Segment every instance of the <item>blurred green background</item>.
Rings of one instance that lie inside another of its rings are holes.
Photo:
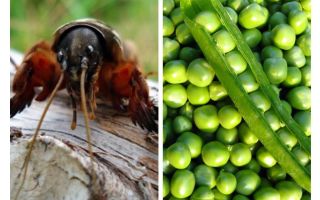
[[[114,28],[120,35],[122,39],[128,39],[134,41],[137,47],[141,64],[145,72],[153,72],[157,73],[158,69],[158,0],[81,0],[83,1],[75,0],[11,0],[10,10],[11,20],[10,24],[11,48],[24,52],[28,49],[35,43],[40,40],[51,40],[53,32],[61,25],[73,20],[87,17],[99,19]]]

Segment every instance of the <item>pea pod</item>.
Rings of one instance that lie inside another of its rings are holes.
[[[225,18],[221,20],[223,25],[230,23],[230,19],[219,1],[203,1],[181,0],[181,7],[185,17],[185,22],[199,46],[207,60],[214,69],[218,78],[227,91],[230,97],[249,126],[269,152],[273,155],[284,170],[302,187],[308,191],[310,191],[310,172],[300,164],[296,157],[288,150],[271,128],[263,115],[254,104],[242,86],[239,80],[229,65],[225,57],[220,51],[210,35],[202,26],[191,20],[202,10],[208,10],[208,8],[215,9],[220,18]],[[241,39],[241,32],[233,24],[232,28],[238,32],[235,37],[234,30],[230,31],[230,27],[225,27],[235,39],[238,49],[247,61],[251,68],[254,66],[260,66],[260,63],[256,61],[250,49],[248,50],[252,55],[251,57],[243,53],[247,51],[246,48],[240,48],[243,44],[248,47],[244,40]],[[261,88],[264,87],[263,91],[270,99],[274,106],[277,101],[274,99],[278,98],[272,89],[270,84],[267,79],[266,75],[261,71],[263,75],[258,79]],[[275,109],[278,114],[283,114],[282,119],[287,116],[291,117],[283,107],[280,102]],[[253,69],[252,70],[256,77],[260,72]],[[297,124],[297,129],[301,129],[300,128]],[[299,140],[302,137],[297,136]],[[282,120],[288,123],[287,120]],[[263,80],[261,84],[261,79]],[[289,126],[286,124],[290,130]]]

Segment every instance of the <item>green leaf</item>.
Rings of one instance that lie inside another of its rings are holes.
[[[212,38],[205,30],[202,26],[191,20],[201,8],[206,10],[210,9],[214,9],[212,5],[210,6],[202,1],[181,0],[181,8],[185,15],[185,21],[197,43],[203,52],[205,57],[214,69],[218,78],[227,91],[230,97],[242,115],[244,119],[248,124],[250,128],[256,135],[268,151],[272,154],[283,169],[302,187],[308,191],[311,191],[311,178],[310,173],[306,168],[301,165],[297,159],[280,140],[271,128],[261,112],[258,109],[251,100],[245,91],[236,75],[228,64],[223,54],[219,50]],[[219,1],[211,1],[215,3]],[[254,58],[253,55],[250,59]]]

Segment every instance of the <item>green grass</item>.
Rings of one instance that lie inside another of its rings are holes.
[[[10,12],[11,14],[11,20],[10,24],[11,48],[24,52],[32,46],[36,42],[42,40],[52,40],[52,35],[59,26],[70,21],[87,17],[99,19],[112,27],[120,34],[122,39],[128,39],[134,41],[137,47],[141,64],[145,72],[158,72],[158,23],[157,17],[158,15],[158,1],[154,0],[107,0],[103,1],[95,0],[85,0],[81,1],[75,0],[11,0]]]

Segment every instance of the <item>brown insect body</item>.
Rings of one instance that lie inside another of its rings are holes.
[[[121,109],[127,106],[123,104],[123,99],[127,99],[129,103],[127,109],[133,122],[150,131],[157,132],[157,113],[154,106],[149,97],[148,87],[144,78],[138,67],[138,62],[136,56],[127,45],[123,45],[117,33],[109,27],[96,20],[90,19],[85,19],[72,22],[62,26],[55,32],[54,40],[51,46],[46,42],[40,42],[30,49],[16,73],[13,82],[13,92],[16,94],[10,99],[11,109],[11,117],[20,112],[26,107],[30,105],[35,95],[34,87],[43,86],[42,92],[36,97],[36,101],[43,101],[50,95],[58,81],[62,72],[64,77],[63,82],[59,89],[66,88],[71,98],[72,104],[75,111],[76,102],[80,97],[80,79],[82,68],[86,68],[85,78],[85,85],[86,97],[93,118],[93,114],[95,107],[95,96],[98,95],[111,99],[114,108]],[[74,110],[73,128],[75,128],[76,114]]]

